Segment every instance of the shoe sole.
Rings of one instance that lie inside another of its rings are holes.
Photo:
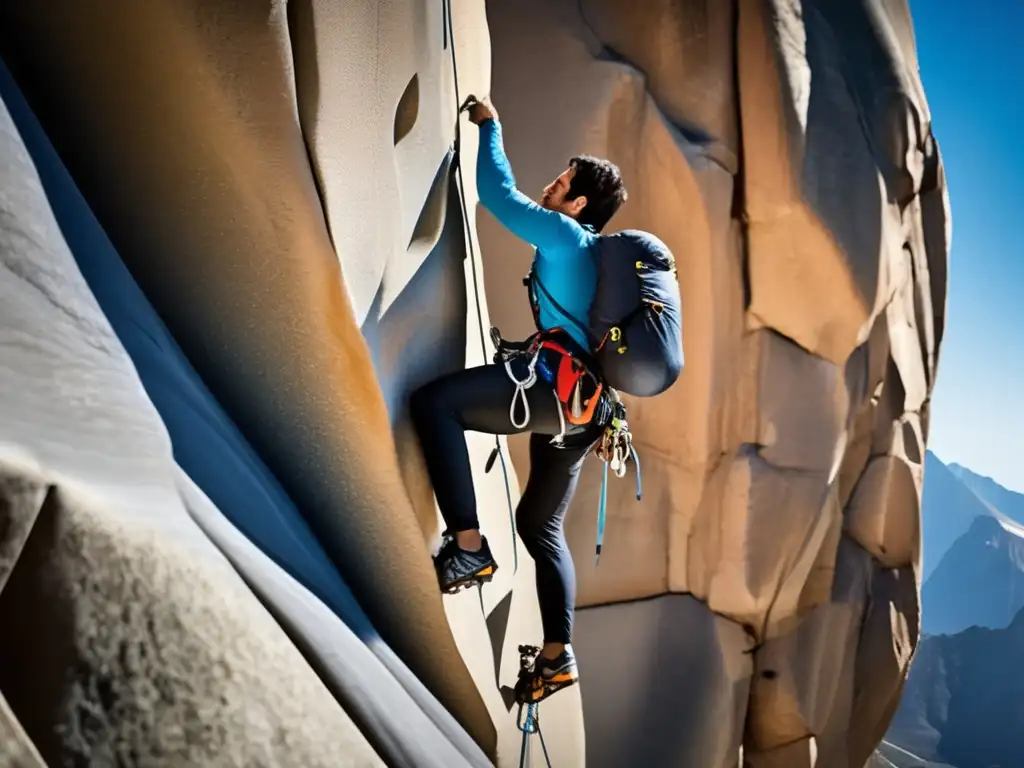
[[[475,573],[456,581],[441,585],[441,590],[443,594],[453,595],[477,585],[482,585],[491,582],[498,567],[497,565],[491,565],[486,567]]]
[[[524,699],[520,698],[519,702],[525,704],[537,704],[553,695],[562,689],[570,687],[579,682],[579,676],[568,673],[555,674],[550,678],[543,678],[543,684],[538,688],[531,688],[528,693],[529,698]]]

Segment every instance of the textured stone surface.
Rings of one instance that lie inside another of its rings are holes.
[[[766,752],[761,752],[745,754],[744,768],[813,768],[817,763],[818,758],[816,741],[813,737],[807,737]]]
[[[929,401],[944,321],[949,214],[942,167],[918,73],[905,3],[742,0],[736,4],[658,1],[636,9],[623,2],[527,1],[489,6],[494,54],[494,98],[504,121],[507,148],[521,188],[538,190],[575,151],[608,156],[622,168],[631,198],[608,227],[655,230],[676,253],[684,301],[686,369],[674,388],[650,401],[627,400],[649,494],[638,505],[630,495],[632,480],[613,482],[601,569],[590,560],[600,467],[587,467],[567,524],[581,582],[583,615],[609,615],[606,604],[648,598],[661,592],[689,592],[760,640],[749,694],[744,759],[750,765],[862,766],[898,693],[918,631],[915,570],[920,563],[920,498]],[[493,315],[501,327],[526,332],[530,320],[519,297],[501,291],[526,269],[530,252],[482,212],[477,225],[496,263],[487,265]],[[587,680],[583,696],[589,745],[603,744],[613,723],[638,717],[641,707],[608,682]],[[521,41],[529,35],[547,54],[522,58]],[[527,465],[520,441],[511,440],[521,476]],[[589,710],[590,697],[621,702]],[[685,668],[691,649],[680,647],[675,663]],[[696,747],[679,764],[702,764]]]
[[[518,732],[498,690],[515,679],[516,643],[540,639],[532,566],[521,546],[515,570],[503,473],[481,471],[494,440],[468,435],[483,523],[502,567],[489,589],[440,600],[426,555],[439,523],[404,410],[407,392],[438,373],[484,360],[473,284],[486,285],[479,311],[512,338],[532,329],[520,281],[531,252],[476,206],[475,179],[452,174],[456,98],[449,56],[456,45],[460,94],[491,92],[505,125],[506,146],[521,189],[534,195],[579,151],[611,157],[626,176],[631,198],[610,227],[654,230],[677,255],[684,305],[687,368],[676,386],[654,399],[626,399],[644,471],[644,500],[635,502],[632,478],[612,480],[602,567],[592,560],[600,466],[588,461],[567,525],[579,577],[578,647],[585,680],[545,706],[546,733],[556,765],[621,764],[656,734],[664,757],[680,765],[861,767],[891,719],[919,632],[920,500],[929,406],[944,325],[950,217],[943,170],[918,72],[908,7],[903,1],[653,0],[639,9],[621,0],[480,0],[454,4],[454,42],[445,30],[447,4],[417,0],[193,2],[99,0],[84,14],[72,0],[0,7],[0,49],[122,258],[205,382],[285,487],[384,640],[499,765],[518,761]],[[0,551],[0,603],[48,588],[56,596],[83,582],[114,596],[123,582],[81,576],[80,561],[101,550],[138,577],[124,582],[176,621],[232,598],[222,628],[251,609],[268,633],[242,649],[262,664],[223,690],[244,691],[287,662],[288,703],[254,694],[251,711],[222,704],[223,748],[243,762],[274,761],[275,742],[228,728],[234,717],[297,718],[295,764],[375,759],[330,693],[344,699],[338,683],[312,683],[305,661],[221,559],[224,583],[183,595],[172,590],[174,568],[203,570],[214,550],[192,522],[155,542],[113,525],[121,509],[162,509],[168,520],[189,520],[173,492],[167,442],[112,335],[81,283],[61,283],[62,318],[46,339],[85,338],[120,361],[52,357],[57,385],[34,389],[17,358],[4,370],[25,401],[0,435],[9,462],[47,472],[45,483],[7,487]],[[25,233],[6,222],[16,269],[42,264],[33,284],[50,297],[60,233],[25,257]],[[40,493],[56,486],[55,529],[79,549],[25,548]],[[83,430],[70,453],[58,415],[81,404],[118,437]],[[30,306],[0,303],[0,330],[21,351]],[[524,439],[509,440],[512,502],[527,470]],[[55,583],[38,586],[18,564],[30,556],[54,565]],[[124,476],[161,476],[158,490],[125,500]],[[316,729],[354,734],[318,751],[303,739]],[[475,164],[477,133],[463,118],[462,167]],[[159,462],[132,448],[139,431],[164,445]],[[308,657],[313,631],[277,614]],[[23,222],[45,219],[46,201],[28,197]],[[108,399],[78,393],[81,370],[90,375]],[[701,706],[673,705],[684,677]],[[32,176],[14,149],[4,176]],[[459,181],[469,209],[468,258]],[[190,649],[192,634],[158,636]],[[82,610],[102,610],[102,598],[81,599]],[[656,677],[635,667],[656,657]],[[31,736],[35,727],[7,697]]]
[[[185,512],[173,483],[174,461],[166,431],[144,393],[130,361],[82,279],[53,216],[27,151],[0,103],[0,393],[0,544],[6,576],[0,588],[0,692],[47,764],[250,765],[382,766],[380,758],[279,626]]]
[[[3,9],[5,37],[3,53],[56,146],[130,270],[204,380],[293,498],[384,639],[490,755],[515,748],[518,733],[497,686],[515,681],[517,642],[540,640],[531,562],[513,570],[504,479],[499,471],[480,478],[478,495],[504,567],[485,595],[484,612],[476,595],[441,601],[427,551],[438,529],[435,513],[421,529],[403,481],[416,488],[416,468],[400,469],[391,427],[402,435],[404,398],[410,388],[437,373],[482,360],[463,239],[460,209],[453,207],[444,166],[456,123],[449,36],[443,33],[443,4],[400,0],[354,3],[235,4],[109,1],[95,6],[79,25],[75,3]],[[462,93],[487,91],[487,21],[483,3],[455,4],[453,22]],[[583,755],[579,701],[570,695],[551,705],[547,718],[565,734],[559,755]],[[513,603],[517,611],[495,653],[490,646],[485,618],[517,584],[527,586]],[[397,296],[425,261],[460,278],[442,295],[421,280]],[[474,166],[476,135],[465,132],[462,163]],[[494,442],[474,442],[474,465],[481,468]],[[436,356],[436,338],[461,339],[452,354]],[[80,98],[50,100],[71,85]],[[80,124],[74,132],[61,130],[70,112]],[[415,323],[423,312],[435,313],[435,326]],[[475,200],[472,174],[466,174],[466,199]],[[21,46],[26,33],[38,35],[39,46]],[[63,51],[60,57],[35,58],[42,49]],[[416,100],[402,97],[416,75]]]
[[[686,595],[665,595],[655,598],[591,608],[579,614],[575,651],[584,670],[602,670],[582,681],[585,723],[615,723],[605,728],[587,727],[588,766],[607,768],[630,765],[658,766],[669,765],[733,768],[736,763],[736,746],[744,730],[745,703],[751,680],[753,640],[736,623],[713,614],[700,601]],[[617,697],[593,694],[595,686],[606,686],[619,692]],[[661,714],[666,710],[672,714],[668,719]]]
[[[920,519],[918,515],[907,515],[904,510],[920,508],[921,466],[912,467],[902,457],[886,455],[873,458],[863,472],[847,508],[847,523],[850,534],[867,548],[884,565],[894,568],[906,566],[919,561],[921,546]]]
[[[183,470],[177,470],[177,484],[188,513],[221,550],[260,600],[265,604],[356,723],[389,764],[406,764],[426,768],[446,768],[465,765],[483,768],[491,764],[479,747],[378,637],[360,636],[306,589],[277,566],[236,530]]]
[[[94,765],[143,762],[152,765],[278,766],[284,764],[318,766],[384,766],[366,741],[277,624],[212,548],[178,535],[170,542],[140,520],[117,520],[59,490],[50,496],[0,600],[0,614],[18,618],[19,632],[5,633],[0,641],[0,685],[45,759],[52,765],[73,761]]]
[[[27,540],[39,510],[47,493],[47,486],[41,482],[32,482],[26,478],[15,476],[6,476],[0,489],[0,591],[1,593]]]
[[[45,764],[32,742],[22,728],[4,698],[0,695],[0,768],[45,768]]]
[[[189,473],[178,485],[190,512],[282,625],[386,762],[441,766],[489,764],[482,751],[379,636],[282,488],[201,382],[129,273],[78,191],[8,73],[0,61],[0,93],[33,160],[50,205],[85,280],[130,358],[170,437],[179,474]],[[29,499],[24,482],[21,489],[11,488],[12,501]],[[30,522],[29,514],[20,514],[9,522]],[[6,543],[21,547],[21,534]],[[39,504],[19,507],[33,514]]]
[[[685,134],[710,143],[717,159],[731,172],[737,171],[739,149],[738,116],[735,106],[735,64],[733,38],[736,20],[736,3],[711,0],[655,0],[632,6],[619,0],[588,0],[581,4],[582,19],[598,37],[612,56],[624,59],[644,73],[646,87],[664,116]]]
[[[835,560],[826,571],[832,592],[808,613],[794,630],[768,641],[756,651],[747,732],[746,753],[749,758],[764,759],[770,765],[776,765],[780,750],[814,737],[818,761],[824,766],[845,766],[848,760],[842,735],[834,742],[836,726],[842,731],[850,716],[853,697],[857,640],[860,630],[860,619],[867,605],[871,563],[870,555],[846,536],[839,540]]]
[[[920,637],[920,608],[919,589],[913,569],[884,570],[877,563],[872,566],[873,570],[869,591],[869,601],[862,619],[861,633],[858,641],[854,677],[854,695],[848,735],[849,765],[854,766],[862,765],[883,736],[897,708],[912,657]]]

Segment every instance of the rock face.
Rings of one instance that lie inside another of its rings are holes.
[[[160,755],[161,764],[262,765],[384,765],[280,626],[190,518],[173,486],[171,444],[123,349],[76,268],[29,155],[5,106],[0,109],[0,153],[4,168],[0,207],[0,341],[0,391],[6,393],[0,404],[0,491],[3,537],[0,542],[0,611],[6,630],[0,636],[0,690],[46,764],[117,764]]]
[[[644,502],[633,501],[631,482],[613,483],[602,565],[578,557],[581,614],[578,644],[583,670],[602,670],[583,683],[589,765],[622,765],[622,754],[642,755],[658,743],[656,764],[733,766],[741,739],[747,764],[759,766],[862,766],[891,718],[919,632],[920,502],[929,402],[944,319],[948,215],[942,168],[917,70],[908,11],[904,3],[650,2],[524,0],[489,6],[496,104],[501,112],[509,155],[521,189],[537,190],[578,151],[610,157],[623,170],[631,198],[608,228],[640,227],[658,233],[676,254],[683,293],[687,368],[678,385],[655,399],[627,402],[643,465]],[[477,221],[488,258],[488,285],[509,285],[526,270],[530,251],[481,211]],[[589,552],[600,485],[597,465],[586,468],[567,524],[574,552]],[[636,694],[623,694],[622,648],[652,648],[660,674],[635,678]],[[518,296],[492,300],[492,316],[505,332],[526,333],[530,320]],[[685,592],[696,605],[637,612],[634,601]],[[686,667],[693,657],[707,659],[681,687],[660,670]],[[524,443],[511,440],[520,478],[526,470]],[[525,38],[545,55],[521,56]],[[664,643],[667,626],[688,640]],[[680,698],[697,703],[679,715]],[[614,625],[616,643],[602,642]]]
[[[927,761],[927,765],[947,764],[959,768],[980,768],[1018,765],[1024,750],[1024,733],[1021,728],[1020,703],[1024,696],[1024,611],[1020,611],[1009,626],[999,629],[975,627],[953,635],[931,636],[923,638],[914,661],[901,703],[886,739]]]
[[[517,747],[515,726],[497,685],[515,681],[517,640],[535,640],[539,627],[531,564],[505,568],[481,605],[473,594],[445,606],[437,590],[427,546],[438,524],[421,527],[407,487],[416,488],[415,464],[404,481],[392,426],[402,416],[386,408],[419,380],[480,359],[480,347],[464,342],[456,358],[435,355],[433,340],[464,338],[468,318],[461,207],[450,205],[450,151],[456,121],[450,54],[457,44],[463,90],[487,90],[487,27],[483,4],[463,4],[451,18],[439,3],[155,3],[109,0],[83,14],[77,2],[0,10],[0,52],[117,254],[146,301],[136,308],[103,280],[110,263],[89,266],[90,286],[69,265],[52,266],[41,249],[20,259],[64,276],[83,297],[101,291],[121,330],[116,337],[97,310],[98,322],[114,347],[134,345],[121,386],[136,394],[136,406],[98,401],[73,381],[60,388],[67,408],[83,403],[106,425],[138,416],[175,431],[162,459],[166,500],[184,515],[174,462],[271,558],[261,563],[252,551],[231,554],[238,570],[291,636],[345,706],[320,702],[325,718],[346,718],[386,688],[374,707],[360,712],[362,731],[392,739],[374,744],[394,764],[479,765]],[[549,707],[548,726],[564,732],[561,750],[583,754],[578,692]],[[503,477],[495,472],[479,484],[478,495],[493,511],[488,526],[505,524]],[[114,479],[77,470],[84,492],[132,493],[130,465]],[[492,651],[485,619],[516,584],[526,585],[505,608],[508,637],[497,631]],[[419,288],[384,317],[375,296],[400,289],[415,273]],[[28,426],[56,408],[55,403],[7,400]],[[339,647],[333,613],[344,618],[349,640],[374,651],[374,660]],[[402,732],[406,717],[394,704],[418,711],[419,730],[442,751]],[[311,593],[309,611],[297,617],[285,574]],[[90,234],[78,220],[54,230],[53,252],[66,239]],[[34,454],[32,442],[4,422],[3,444]],[[33,378],[13,370],[4,391],[33,391]],[[377,324],[376,361],[359,326]],[[28,160],[2,179],[8,185],[32,172]],[[87,239],[75,248],[80,263],[97,255]],[[216,722],[218,698],[194,706]],[[463,162],[472,167],[475,149],[470,135],[463,144]],[[15,215],[8,225],[34,232],[39,225]],[[140,371],[163,364],[148,374],[144,392],[130,364]],[[250,758],[224,751],[219,759],[245,765]],[[163,320],[172,342],[154,330],[150,316]],[[497,554],[509,564],[512,541],[505,540]],[[272,731],[288,736],[285,724],[267,716]],[[113,439],[97,436],[93,450],[101,453]],[[481,465],[490,447],[480,442],[474,452]],[[314,673],[293,658],[295,676]],[[209,509],[192,500],[190,516]],[[324,722],[321,735],[344,730]],[[69,333],[68,347],[88,343]],[[417,322],[427,309],[435,326]],[[456,34],[441,34],[449,17]],[[38,35],[34,51],[23,35]]]
[[[949,215],[942,164],[918,74],[909,12],[903,0],[714,2],[593,0],[357,0],[353,2],[176,0],[0,4],[0,150],[0,620],[33,616],[0,639],[0,727],[48,762],[249,765],[517,765],[520,734],[503,694],[517,674],[516,644],[541,639],[532,565],[506,521],[528,469],[522,439],[507,442],[512,459],[483,472],[494,438],[468,434],[482,523],[502,567],[488,589],[441,600],[428,557],[439,521],[405,411],[408,392],[439,373],[489,360],[488,323],[517,338],[531,330],[520,282],[531,254],[475,203],[476,130],[455,109],[465,94],[492,92],[520,189],[537,191],[580,151],[608,156],[623,169],[631,198],[609,228],[649,228],[676,252],[683,294],[687,368],[678,384],[656,399],[627,401],[644,473],[644,501],[632,498],[632,480],[611,483],[605,551],[599,570],[591,562],[599,467],[589,461],[567,526],[580,578],[576,645],[584,680],[542,707],[552,764],[723,766],[757,766],[863,766],[891,720],[918,637],[922,467],[944,318]]]

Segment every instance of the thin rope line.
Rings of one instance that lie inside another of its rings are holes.
[[[472,234],[469,222],[469,212],[465,197],[461,150],[461,124],[460,111],[462,104],[459,91],[459,82],[456,51],[452,17],[451,0],[443,0],[448,30],[447,39],[450,44],[456,106],[455,145],[455,154],[456,172],[459,178],[458,188],[463,217],[463,227],[470,258],[476,311],[482,356],[486,362],[487,350],[477,274],[477,266]],[[500,459],[504,480],[513,547],[514,561],[513,576],[518,572],[518,548],[516,540],[515,522],[508,471],[498,435],[494,435],[495,451]]]

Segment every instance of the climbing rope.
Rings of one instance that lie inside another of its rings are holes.
[[[461,159],[461,113],[464,107],[460,97],[456,49],[452,19],[451,0],[442,0],[442,7],[446,32],[445,42],[450,45],[456,107],[456,117],[453,161],[458,178],[458,189],[463,218],[465,240],[467,244],[472,274],[476,313],[482,354],[487,359],[487,350],[477,274],[476,256],[469,220],[469,212],[464,190],[464,180]],[[504,482],[512,537],[514,560],[513,576],[518,570],[518,547],[516,542],[515,515],[506,460],[502,450],[499,437],[495,434],[494,439],[495,445],[485,465],[485,474],[490,472],[496,459],[500,459]],[[527,405],[527,420],[529,417],[529,410]]]
[[[551,768],[551,763],[539,722],[539,702],[520,702],[517,716],[517,726],[523,734],[521,745],[520,761],[519,768],[527,768],[532,765],[531,744],[530,737],[536,734],[539,738],[547,768]],[[519,675],[520,685],[525,686],[531,674],[531,662],[538,654],[540,649],[535,646],[520,645],[518,650],[520,654],[520,668]]]
[[[526,377],[522,380],[517,379],[512,369],[512,358],[507,359],[504,364],[507,374],[516,387],[510,406],[509,414],[511,422],[516,429],[524,429],[530,421],[531,412],[526,393],[537,381],[536,365],[540,352],[539,348],[528,361]],[[521,400],[525,416],[521,423],[517,423],[515,417],[516,403]]]

